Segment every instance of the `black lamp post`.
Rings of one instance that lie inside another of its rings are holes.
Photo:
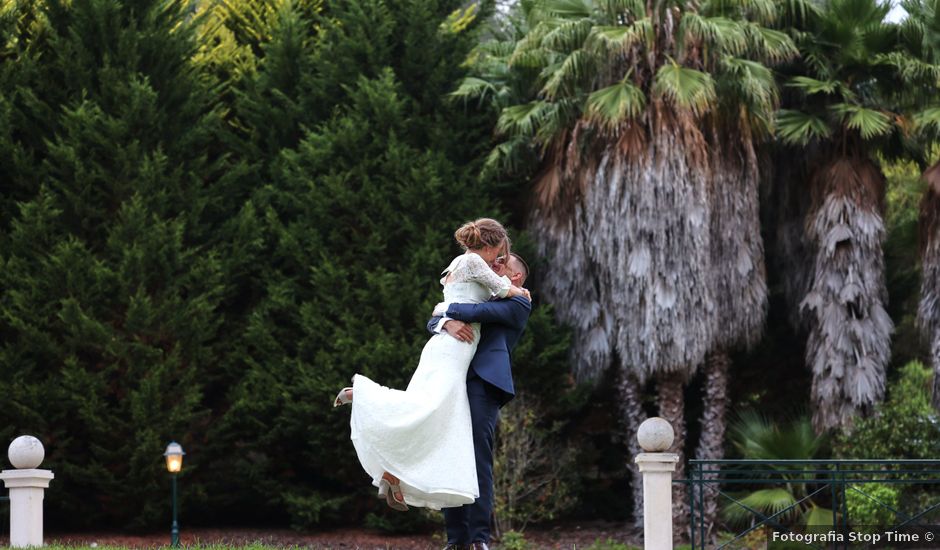
[[[175,442],[168,443],[164,454],[166,461],[167,470],[171,473],[172,479],[172,512],[171,547],[179,547],[179,528],[177,520],[177,475],[181,471],[184,452],[181,446]]]

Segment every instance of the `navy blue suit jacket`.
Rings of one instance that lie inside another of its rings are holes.
[[[504,394],[503,405],[512,399],[515,394],[511,368],[511,353],[521,337],[531,311],[531,304],[529,300],[519,296],[510,298],[475,304],[451,303],[446,313],[447,317],[469,323],[478,322],[482,324],[480,342],[470,365],[468,377],[476,375],[497,388]],[[433,317],[428,324],[428,329],[433,332],[442,317]]]

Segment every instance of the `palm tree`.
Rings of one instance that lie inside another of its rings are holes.
[[[466,82],[457,95],[487,97],[504,102],[496,132],[504,138],[490,156],[491,165],[515,170],[533,158],[538,165],[529,224],[554,268],[543,289],[562,320],[576,328],[574,347],[575,370],[581,379],[595,379],[612,365],[619,367],[625,425],[632,434],[642,418],[639,384],[650,378],[657,382],[660,414],[671,421],[677,433],[674,451],[682,455],[684,438],[683,386],[712,350],[709,426],[722,425],[728,348],[757,339],[766,306],[762,246],[756,226],[757,168],[755,144],[769,135],[777,97],[773,75],[766,65],[782,61],[796,52],[788,36],[766,26],[776,18],[778,3],[769,0],[669,1],[650,3],[638,0],[541,0],[521,3],[526,30],[508,52],[505,43],[491,46],[482,75]],[[708,454],[720,451],[723,428],[707,433]],[[676,494],[677,518],[685,518],[686,498]]]
[[[823,508],[811,498],[807,498],[807,482],[791,483],[787,481],[811,478],[815,475],[801,470],[806,466],[795,466],[800,471],[788,473],[786,466],[777,465],[769,467],[780,472],[767,475],[768,482],[766,487],[735,495],[737,502],[728,500],[722,508],[722,515],[727,522],[736,526],[747,526],[757,519],[751,510],[755,510],[767,516],[776,515],[775,521],[791,525],[799,523],[805,526],[817,526],[832,525],[832,510]],[[740,415],[731,427],[731,441],[743,459],[776,461],[783,460],[809,460],[815,458],[826,443],[825,437],[815,433],[809,419],[801,417],[781,426],[753,412],[747,412]]]
[[[801,52],[802,74],[790,78],[786,85],[797,93],[800,109],[783,109],[778,114],[777,133],[786,144],[802,146],[807,154],[794,153],[789,160],[813,158],[805,167],[806,180],[790,183],[809,190],[804,236],[812,256],[806,291],[799,304],[810,329],[805,357],[813,372],[812,397],[814,405],[813,424],[818,431],[847,427],[858,414],[867,414],[884,395],[886,365],[890,355],[890,336],[894,326],[885,309],[886,293],[883,256],[885,179],[873,156],[903,142],[903,120],[893,102],[897,97],[898,62],[896,26],[883,21],[890,7],[875,0],[828,0],[809,16],[805,28],[795,33]]]
[[[904,50],[908,55],[908,74],[918,77],[918,85],[905,87],[911,92],[910,102],[917,111],[913,118],[922,149],[926,149],[940,141],[940,108],[936,99],[940,77],[940,3],[936,0],[907,0],[901,3],[909,15],[901,26],[901,39]],[[917,322],[923,334],[929,340],[931,361],[934,373],[933,402],[935,408],[940,410],[940,222],[940,163],[936,163],[923,172],[922,177],[926,184],[926,190],[920,206],[920,240],[923,271],[921,285],[921,299],[918,310]],[[928,165],[924,154],[917,158],[922,167]]]

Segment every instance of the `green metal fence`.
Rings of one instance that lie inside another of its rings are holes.
[[[746,548],[756,540],[763,538],[762,547],[777,548],[888,548],[893,541],[896,548],[940,548],[940,540],[935,540],[940,522],[940,460],[690,460],[689,479],[675,482],[688,484],[691,519],[690,540],[693,548]],[[718,512],[716,519],[723,535],[718,537],[715,530],[709,531],[705,510],[708,494],[717,495]]]

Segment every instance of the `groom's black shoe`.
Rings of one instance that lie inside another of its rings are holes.
[[[447,544],[444,548],[443,550],[464,550],[467,548],[466,545],[451,544]]]
[[[485,542],[481,541],[476,541],[478,542],[474,542],[469,546],[470,550],[489,550],[487,545]]]

